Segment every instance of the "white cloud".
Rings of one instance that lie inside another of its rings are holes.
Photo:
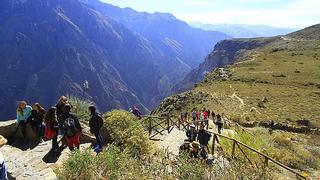
[[[210,13],[194,13],[176,14],[177,17],[186,21],[192,22],[193,21],[198,21],[206,23],[227,23],[250,24],[265,24],[274,26],[279,27],[294,27],[299,28],[308,26],[314,24],[320,23],[320,11],[319,9],[320,5],[320,1],[308,0],[296,0],[289,4],[285,7],[278,9],[258,9],[250,10],[252,9],[242,10],[232,9],[224,11],[218,11]],[[251,1],[249,0],[241,0],[244,1]]]

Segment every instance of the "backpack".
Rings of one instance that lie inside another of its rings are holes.
[[[75,120],[70,116],[65,120],[64,125],[66,136],[71,137],[75,135],[77,131],[76,132]]]

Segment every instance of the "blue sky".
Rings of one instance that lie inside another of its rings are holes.
[[[204,23],[209,23],[213,24],[217,23],[250,24],[259,25],[264,24],[279,27],[285,27],[302,28],[313,24],[320,23],[320,0],[102,0],[102,1],[122,7],[130,7],[138,11],[155,12],[168,12],[185,21],[190,22],[198,21]]]

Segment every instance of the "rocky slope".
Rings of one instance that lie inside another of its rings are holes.
[[[206,75],[216,68],[223,67],[227,65],[232,64],[237,61],[244,60],[247,55],[251,53],[251,49],[252,50],[265,45],[277,39],[275,38],[257,38],[253,39],[239,39],[225,40],[221,41],[215,45],[214,50],[206,57],[204,62],[200,64],[197,68],[191,71],[183,80],[173,87],[172,91],[175,93],[185,91],[191,89],[193,85],[203,80]]]
[[[126,109],[130,106],[137,105],[144,110],[151,107],[167,94],[172,85],[189,71],[190,67],[184,62],[188,60],[169,56],[143,36],[139,34],[95,9],[84,1],[76,0],[63,1],[59,0],[29,0],[25,1],[5,0],[0,2],[0,22],[1,26],[0,33],[0,114],[2,120],[14,118],[16,102],[23,99],[31,102],[40,101],[46,108],[54,104],[59,96],[69,94],[89,99],[97,104],[103,112],[117,107]],[[85,80],[89,81],[89,91],[85,90],[82,85]],[[176,44],[180,48],[176,53],[186,49]],[[213,45],[214,40],[208,40],[209,44]],[[165,29],[164,25],[159,25]]]

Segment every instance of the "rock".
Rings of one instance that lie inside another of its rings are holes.
[[[17,130],[18,124],[16,121],[17,120],[11,120],[7,121],[0,121],[0,134],[6,138],[6,139],[10,140],[14,134],[15,134]]]
[[[310,125],[310,121],[306,119],[303,119],[295,121],[297,122],[297,125],[305,126],[309,126]]]

